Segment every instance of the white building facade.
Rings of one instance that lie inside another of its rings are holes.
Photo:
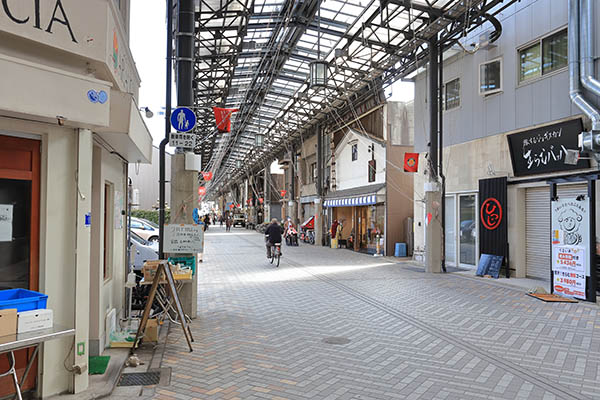
[[[13,239],[0,243],[0,284],[2,288],[27,288],[48,294],[48,307],[54,311],[54,325],[76,329],[75,338],[56,340],[45,344],[24,388],[44,397],[63,392],[80,392],[89,386],[87,372],[77,375],[71,371],[71,365],[87,365],[89,355],[100,354],[108,343],[106,322],[112,315],[121,316],[125,305],[126,253],[126,232],[127,173],[128,163],[149,163],[152,156],[152,139],[138,111],[137,99],[140,82],[129,47],[129,1],[95,0],[52,0],[48,1],[7,1],[0,10],[0,182],[0,204],[13,204]],[[11,382],[0,380],[0,397],[12,392]],[[18,355],[18,368],[22,369],[29,356],[25,350]]]

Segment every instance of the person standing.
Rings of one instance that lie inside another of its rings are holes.
[[[226,222],[226,230],[228,233],[231,229],[232,221],[230,217],[228,216],[227,215]]]

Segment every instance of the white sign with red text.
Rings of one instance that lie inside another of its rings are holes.
[[[553,281],[553,287],[555,292],[564,296],[573,298],[586,299],[586,248],[582,246],[566,246],[554,245],[552,259]]]

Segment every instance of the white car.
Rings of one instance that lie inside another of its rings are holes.
[[[154,224],[149,221],[143,219],[131,217],[131,230],[138,235],[143,239],[149,242],[159,242],[159,228]]]

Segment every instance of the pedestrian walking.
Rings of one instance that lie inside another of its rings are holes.
[[[226,222],[226,231],[230,231],[231,229],[232,221],[230,217],[227,217]]]

